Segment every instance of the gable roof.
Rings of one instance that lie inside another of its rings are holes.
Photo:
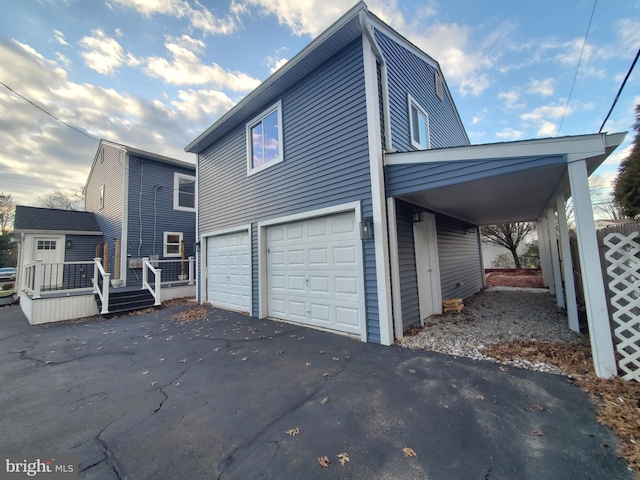
[[[14,224],[14,232],[19,233],[26,233],[48,231],[56,231],[69,233],[90,234],[102,235],[102,233],[94,214],[91,212],[65,210],[23,206],[19,205],[16,208]]]

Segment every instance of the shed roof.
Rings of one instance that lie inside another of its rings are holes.
[[[84,234],[102,234],[102,233],[94,214],[91,212],[63,210],[25,206],[17,205],[16,209],[14,225],[14,232],[19,233],[24,233],[50,231]]]

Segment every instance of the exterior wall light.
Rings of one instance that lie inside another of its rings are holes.
[[[362,240],[369,240],[374,238],[373,217],[363,217],[360,223],[360,235]]]

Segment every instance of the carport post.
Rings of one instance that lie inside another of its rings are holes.
[[[562,254],[562,264],[565,284],[566,298],[566,304],[569,326],[572,331],[579,332],[579,322],[577,308],[577,303],[574,279],[569,235],[565,209],[566,207],[564,196],[563,194],[556,194],[556,204],[558,215],[558,224],[560,232],[560,243]]]
[[[541,265],[544,284],[548,287],[551,294],[555,294],[555,290],[553,278],[551,258],[549,248],[549,234],[547,226],[547,220],[545,216],[543,216],[538,220],[539,249],[541,260]]]
[[[559,257],[557,231],[555,225],[555,216],[553,207],[547,207],[547,218],[549,229],[549,238],[555,288],[556,301],[559,308],[564,308],[565,304],[562,282],[562,277],[560,269],[560,262]]]
[[[568,173],[573,200],[575,221],[586,310],[595,372],[599,378],[609,378],[617,375],[617,371],[604,287],[595,227],[589,189],[586,163],[583,159],[568,162]]]

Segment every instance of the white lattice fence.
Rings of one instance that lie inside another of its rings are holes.
[[[639,241],[640,233],[636,231],[629,234],[616,233],[610,233],[604,237],[604,245],[608,248],[605,252],[605,257],[607,264],[607,273],[611,279],[609,283],[610,297],[614,327],[614,339],[617,351],[622,357],[619,361],[619,369],[625,373],[622,378],[640,381],[640,246]]]

